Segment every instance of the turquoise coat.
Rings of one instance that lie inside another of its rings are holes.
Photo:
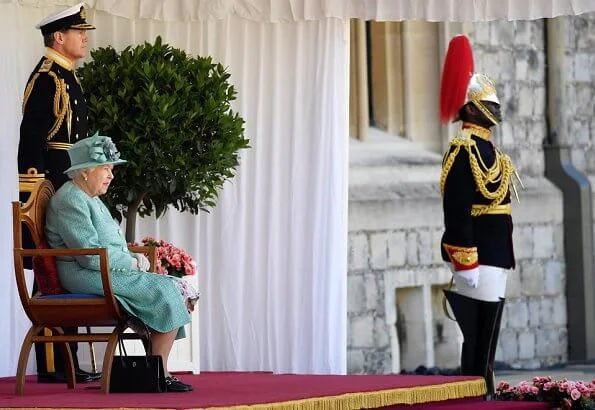
[[[119,226],[111,216],[109,210],[98,197],[91,198],[70,181],[62,186],[50,200],[46,216],[46,234],[49,245],[53,248],[92,248],[107,247],[112,286],[115,296],[125,310],[140,319],[150,328],[163,333],[177,329],[190,322],[190,317],[180,291],[173,278],[169,276],[131,270],[134,258],[127,248],[127,244]],[[57,257],[57,266],[61,283],[64,288],[73,293],[87,293],[103,295],[103,291],[98,256],[79,256],[75,257]]]

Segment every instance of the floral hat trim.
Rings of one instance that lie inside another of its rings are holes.
[[[92,136],[81,140],[74,144],[68,151],[71,163],[71,166],[64,173],[80,169],[93,168],[98,166],[111,164],[116,165],[128,162],[120,158],[120,154],[110,137],[100,135],[97,133]]]

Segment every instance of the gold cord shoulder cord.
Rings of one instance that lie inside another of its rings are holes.
[[[500,205],[504,200],[508,193],[510,184],[512,183],[512,176],[516,174],[516,171],[509,156],[502,153],[499,149],[495,148],[496,159],[491,167],[487,167],[484,162],[476,145],[475,141],[462,133],[460,133],[451,141],[448,153],[443,160],[442,171],[440,179],[440,191],[443,196],[447,177],[462,146],[467,150],[472,174],[478,190],[487,199],[492,201],[490,204],[484,207],[472,209],[471,216],[478,216],[486,214]],[[497,187],[493,192],[488,189],[488,184],[493,184],[499,183]]]

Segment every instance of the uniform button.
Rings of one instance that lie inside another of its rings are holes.
[[[77,101],[75,98],[74,103],[76,105],[77,105]]]
[[[75,139],[78,139],[78,135],[79,137],[78,132],[75,136]]]
[[[77,115],[76,119],[77,123],[79,121],[79,117]]]
[[[69,87],[69,84],[66,84],[66,88],[68,91]]]

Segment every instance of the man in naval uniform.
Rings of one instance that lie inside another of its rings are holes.
[[[514,188],[513,177],[517,175],[510,158],[499,150],[491,139],[491,129],[501,122],[500,102],[493,82],[485,75],[473,72],[473,63],[470,44],[465,36],[457,36],[451,41],[444,66],[441,85],[441,118],[444,123],[454,120],[462,122],[461,130],[451,142],[444,156],[440,184],[443,201],[444,224],[445,228],[441,243],[442,257],[450,266],[456,288],[444,292],[463,335],[463,342],[461,358],[461,374],[483,376],[486,381],[488,399],[494,395],[493,368],[504,302],[507,274],[515,265],[512,238],[511,196],[510,187]]]
[[[20,129],[20,139],[18,149],[18,162],[20,201],[25,202],[29,196],[33,185],[40,179],[46,178],[51,181],[56,191],[68,178],[63,172],[71,165],[67,151],[73,143],[88,136],[87,109],[81,86],[75,74],[75,63],[87,54],[87,31],[96,28],[87,22],[84,2],[45,18],[36,26],[41,32],[46,49],[44,55],[35,67],[28,80],[24,93],[22,108],[23,116]],[[59,349],[54,349],[52,345],[36,343],[35,347],[39,382],[65,382],[64,363]],[[81,370],[78,365],[76,343],[72,343],[77,381],[83,382],[99,378],[99,374],[90,374]],[[24,240],[24,247],[32,247],[31,239],[27,234]],[[66,333],[75,333],[77,329],[64,329]],[[31,267],[31,261],[26,259],[25,264],[27,268]]]

